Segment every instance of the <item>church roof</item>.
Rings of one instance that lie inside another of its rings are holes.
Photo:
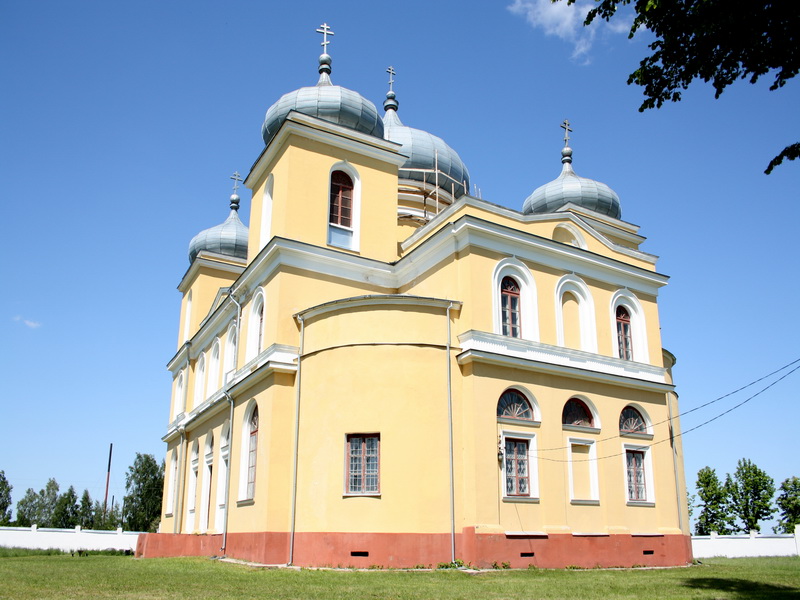
[[[249,232],[248,227],[243,224],[238,215],[239,197],[235,192],[230,198],[230,213],[228,217],[223,223],[200,232],[192,239],[189,245],[189,259],[191,264],[201,251],[206,251],[233,257],[247,259],[248,236]]]
[[[556,179],[539,187],[524,201],[522,210],[523,214],[540,213],[551,213],[569,203],[586,208],[595,212],[617,219],[621,218],[621,208],[618,195],[607,184],[579,176],[572,168],[572,149],[566,145],[562,150],[562,172]]]
[[[402,144],[401,154],[409,157],[399,170],[399,178],[429,183],[435,185],[437,181],[436,169],[448,177],[438,179],[438,185],[449,191],[453,187],[456,199],[469,192],[469,171],[457,153],[439,137],[425,131],[406,126],[400,121],[397,111],[399,105],[394,92],[390,91],[384,104],[386,112],[383,118],[385,139]]]

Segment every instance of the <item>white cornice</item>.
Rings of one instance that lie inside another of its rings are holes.
[[[290,135],[294,135],[323,143],[398,166],[402,166],[408,158],[398,152],[402,145],[313,117],[292,110],[275,136],[257,159],[244,182],[245,186],[252,190],[263,174],[267,166],[279,152]]]
[[[569,211],[556,213],[524,215],[518,211],[469,196],[463,196],[456,202],[439,213],[402,243],[401,247],[404,252],[421,243],[439,226],[447,222],[457,211],[466,206],[480,209],[491,214],[512,219],[522,224],[538,222],[556,221],[569,221],[585,230],[598,241],[611,250],[650,264],[656,264],[657,256],[621,245],[610,240],[604,233],[612,234],[637,244],[646,239],[636,233],[639,227],[617,220],[618,227],[602,221],[585,209],[568,203]],[[581,250],[568,245],[577,253]],[[630,227],[630,231],[625,229],[624,226]]]
[[[173,376],[177,375],[177,372],[185,366],[189,359],[189,355],[191,346],[191,342],[184,342],[178,350],[175,355],[171,358],[167,364],[167,368],[173,373]]]
[[[601,382],[626,387],[651,391],[666,392],[675,388],[667,382],[665,370],[661,367],[614,358],[592,353],[489,333],[470,330],[458,336],[462,351],[458,356],[458,364],[465,364],[473,361],[510,367]]]
[[[245,270],[248,262],[244,259],[240,259],[233,257],[220,255],[206,251],[201,251],[193,261],[181,280],[177,289],[183,293],[185,293],[188,287],[198,274],[201,268],[205,267],[228,273],[232,273],[238,276]],[[220,256],[223,260],[215,259],[216,256]]]

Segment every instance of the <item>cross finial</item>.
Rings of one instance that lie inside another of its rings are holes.
[[[333,31],[331,31],[329,26],[327,23],[323,23],[315,32],[323,34],[323,42],[320,43],[323,48],[323,52],[327,53],[326,46],[330,43],[328,39],[328,35],[332,36],[335,35]]]
[[[386,71],[389,75],[389,83],[390,91],[393,91],[394,76],[396,72],[393,66],[389,66]]]
[[[238,184],[243,181],[240,174],[236,170],[233,175],[229,178],[233,180],[234,180],[233,191],[234,194],[236,194],[238,189]]]
[[[561,125],[559,126],[565,130],[565,135],[564,139],[565,143],[565,147],[568,146],[569,142],[569,133],[574,130],[570,129],[570,125],[569,121],[565,119]]]

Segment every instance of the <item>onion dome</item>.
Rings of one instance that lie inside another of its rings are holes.
[[[223,223],[200,232],[192,239],[189,245],[189,258],[191,264],[201,251],[206,251],[214,253],[243,259],[247,259],[248,238],[249,228],[243,224],[238,215],[240,197],[235,193],[230,196],[230,205],[231,211],[228,217]]]
[[[269,144],[292,110],[380,138],[384,137],[384,128],[383,123],[374,104],[356,92],[340,86],[333,85],[330,78],[331,68],[331,56],[324,52],[319,59],[319,69],[320,77],[316,86],[306,87],[285,94],[268,109],[262,129],[262,134],[265,144]]]
[[[524,201],[522,210],[523,214],[540,213],[551,213],[569,203],[618,219],[621,218],[621,208],[618,195],[607,184],[579,176],[572,170],[572,149],[566,145],[562,150],[562,171],[558,178],[538,188]]]
[[[440,172],[437,184],[446,191],[454,190],[454,200],[468,193],[470,180],[468,169],[456,152],[440,138],[425,131],[406,126],[400,121],[397,111],[399,105],[394,92],[390,90],[384,103],[385,114],[383,118],[385,139],[402,145],[400,153],[408,157],[406,161],[399,169],[399,178],[428,183],[434,186],[437,182],[436,169]],[[448,177],[441,177],[442,172]],[[418,170],[425,170],[429,172],[422,172]]]

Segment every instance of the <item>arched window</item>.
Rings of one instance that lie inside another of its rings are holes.
[[[236,369],[238,344],[237,343],[237,330],[235,325],[231,325],[228,330],[224,357],[223,378],[223,384],[225,384],[229,381],[232,374]]]
[[[216,340],[212,348],[209,362],[208,377],[207,396],[210,396],[216,392],[220,387],[219,383],[220,363],[220,345],[219,340]]]
[[[197,360],[195,379],[194,402],[193,408],[195,408],[203,402],[205,398],[205,355],[201,354]]]
[[[619,423],[619,427],[620,433],[647,433],[647,425],[641,413],[636,409],[630,406],[627,406],[621,411]]]
[[[534,414],[530,402],[519,392],[510,388],[502,394],[497,405],[497,417],[525,420],[534,420]]]
[[[251,415],[248,425],[248,452],[247,475],[247,487],[246,496],[249,500],[254,498],[256,469],[257,450],[258,442],[259,416],[258,409],[256,406]]]
[[[514,278],[506,276],[502,279],[501,286],[501,313],[502,331],[503,335],[517,338],[521,337],[520,300],[520,287],[518,283]]]
[[[625,307],[620,305],[616,310],[616,323],[619,357],[626,360],[633,360],[633,348],[631,332],[631,319],[630,315]]]
[[[174,449],[171,454],[169,463],[168,480],[166,498],[165,514],[171,514],[174,512],[175,500],[175,494],[177,487],[177,472],[178,462],[177,458],[178,450]]]
[[[191,322],[192,300],[192,290],[189,290],[186,298],[186,302],[184,315],[183,332],[183,342],[186,342],[190,337],[191,332],[190,329]]]
[[[199,444],[196,439],[192,448],[190,466],[189,481],[187,495],[187,507],[185,528],[187,532],[193,532],[195,525],[195,512],[198,474],[199,466]]]
[[[217,505],[215,517],[215,528],[218,532],[224,528],[225,518],[225,513],[227,508],[226,485],[229,474],[230,444],[230,425],[227,421],[223,426],[220,441],[220,450],[219,471],[217,477],[217,484],[216,501]]]
[[[185,411],[185,401],[184,378],[183,372],[180,372],[176,382],[174,404],[174,418]]]
[[[263,349],[264,320],[264,306],[263,300],[257,310],[257,352],[260,353]]]
[[[213,460],[214,446],[213,433],[209,433],[205,448],[204,465],[204,469],[202,485],[201,504],[200,527],[200,532],[206,532],[209,528],[211,513],[210,509],[211,505],[213,466]]]
[[[262,248],[268,243],[271,238],[271,226],[273,206],[274,178],[271,173],[268,177],[264,187],[264,191],[262,196],[261,209],[260,248]]]
[[[597,341],[593,299],[589,288],[583,280],[573,274],[567,274],[561,278],[556,287],[556,328],[558,345],[565,347],[570,347],[588,352],[597,353]]]
[[[246,350],[246,360],[251,360],[257,356],[264,348],[265,298],[263,290],[259,290],[254,296],[252,301],[247,332]]]
[[[328,244],[342,248],[354,250],[358,250],[359,240],[360,180],[356,171],[347,163],[341,163],[334,166],[330,176],[329,199]]]
[[[334,171],[331,176],[330,195],[329,223],[343,227],[352,228],[352,203],[354,186],[351,178],[345,173],[341,171]]]
[[[583,401],[572,397],[565,405],[562,414],[562,424],[569,425],[587,427],[594,427],[594,421],[592,413]]]

